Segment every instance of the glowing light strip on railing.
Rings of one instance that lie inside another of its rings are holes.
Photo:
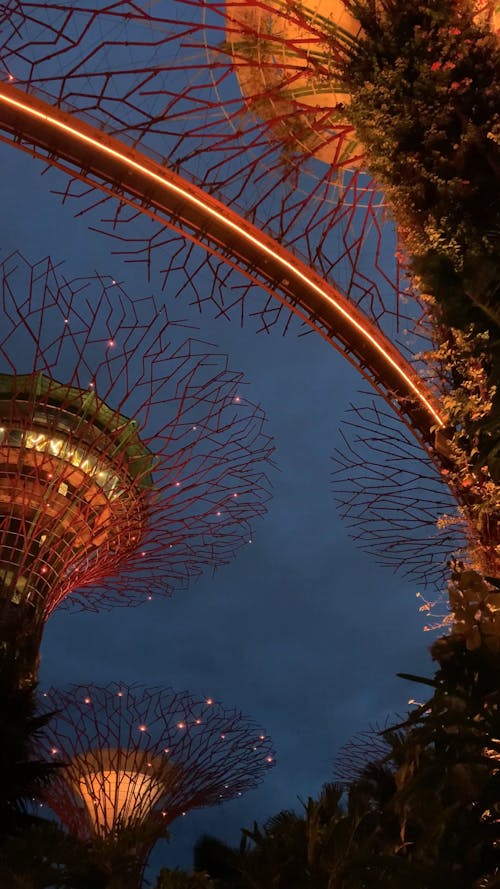
[[[313,288],[317,294],[334,306],[377,350],[408,384],[433,417],[439,426],[444,426],[444,422],[429,401],[414,382],[383,347],[374,336],[369,333],[362,324],[352,317],[346,309],[317,284],[310,280],[306,274],[296,269],[294,265],[245,229],[180,186],[172,182],[121,152],[102,143],[90,136],[46,113],[33,108],[29,104],[10,97],[0,91],[0,100],[20,109],[31,115],[48,123],[58,129],[66,132],[106,154],[116,158],[155,181],[175,192],[216,219],[227,227],[232,229],[273,258],[304,283]]]

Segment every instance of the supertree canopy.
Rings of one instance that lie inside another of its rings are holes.
[[[269,438],[263,434],[263,414],[243,397],[241,375],[230,372],[225,358],[207,350],[206,344],[184,336],[183,323],[173,323],[152,298],[130,300],[112,277],[66,279],[48,259],[32,265],[17,253],[1,263],[3,329],[0,344],[0,499],[1,641],[4,646],[12,644],[33,664],[46,618],[63,602],[85,609],[139,603],[184,585],[205,568],[225,564],[251,537],[250,521],[263,513],[269,487],[263,469],[272,449]]]
[[[167,825],[191,809],[220,804],[256,786],[274,763],[274,753],[270,740],[263,730],[235,709],[226,709],[211,698],[198,698],[186,692],[113,683],[104,687],[76,685],[60,690],[53,688],[42,694],[43,711],[58,711],[45,730],[37,751],[38,756],[64,763],[42,798],[74,835],[85,840],[98,838],[116,841],[125,830],[146,827],[150,844],[163,834]]]

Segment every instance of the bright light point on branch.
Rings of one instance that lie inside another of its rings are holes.
[[[152,601],[152,595],[148,595],[147,598],[148,601]]]
[[[108,346],[111,348],[115,346],[115,341],[114,339],[110,339],[108,342]]]
[[[170,748],[164,748],[164,753],[167,754],[170,752]]]
[[[180,483],[179,481],[175,483],[176,488],[177,487],[180,487],[181,483],[181,481]]]
[[[117,696],[120,697],[124,696],[123,695],[123,692],[119,691],[118,693],[117,691]]]
[[[144,551],[142,551],[141,554],[142,557],[145,557],[146,556],[146,552]]]
[[[239,396],[237,396],[234,398],[234,402],[236,403],[240,403],[240,399],[241,400]]]
[[[226,734],[222,734],[221,733],[220,738],[224,740],[226,736],[224,735]]]
[[[213,703],[213,699],[210,698],[206,700],[206,704],[208,705],[212,705]]]
[[[52,747],[51,750],[51,754],[54,755],[58,753],[58,749],[54,747]]]
[[[138,726],[140,732],[146,732],[147,730],[147,726],[144,724],[140,724],[139,727]]]
[[[236,491],[234,494],[233,492],[233,497],[236,498],[238,497],[238,493]]]
[[[221,511],[217,511],[216,514],[219,518],[221,515]]]
[[[199,725],[200,723],[201,725],[202,720],[199,718],[198,718],[195,720],[195,724]]]
[[[179,722],[177,725],[178,728],[180,729],[184,729],[186,727],[184,722]]]
[[[90,697],[86,697],[85,696],[84,701],[86,704],[90,704],[91,703],[91,699]]]
[[[263,734],[262,733],[259,737],[260,740],[265,740],[265,735]]]
[[[194,426],[193,425],[192,430],[195,431],[197,430],[197,426]]]
[[[273,757],[271,756],[267,756],[266,758],[266,762],[271,763],[273,762]]]
[[[64,319],[64,324],[68,324],[69,323],[69,319],[67,318]]]
[[[182,812],[182,816],[185,816],[186,814],[186,812]]]

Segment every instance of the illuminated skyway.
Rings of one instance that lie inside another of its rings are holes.
[[[298,257],[214,197],[151,158],[79,118],[9,84],[0,87],[0,138],[21,148],[81,180],[130,204],[152,218],[177,231],[238,269],[291,310],[336,347],[387,400],[428,446],[433,442],[433,427],[444,425],[436,398],[393,344],[344,296]]]

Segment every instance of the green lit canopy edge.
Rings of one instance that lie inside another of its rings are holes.
[[[156,461],[154,454],[140,441],[137,421],[122,416],[104,403],[99,401],[94,389],[84,390],[60,383],[40,372],[29,374],[10,374],[0,373],[0,415],[6,416],[1,404],[14,401],[30,403],[34,406],[40,401],[40,408],[44,405],[62,408],[66,414],[78,420],[72,427],[72,432],[77,432],[80,422],[87,422],[106,434],[113,444],[112,452],[106,455],[111,458],[120,451],[126,455],[127,469],[133,479],[138,479],[139,486],[146,488],[153,486],[152,472]]]

